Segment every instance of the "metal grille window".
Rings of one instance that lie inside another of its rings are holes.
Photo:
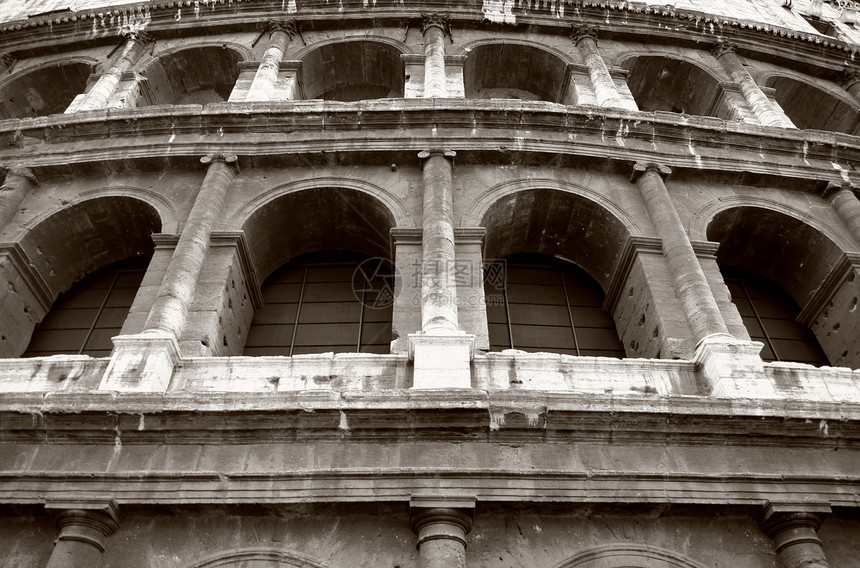
[[[109,357],[113,347],[111,338],[119,334],[134,300],[150,259],[145,256],[116,263],[92,273],[57,299],[52,308],[34,332],[24,357],[47,356],[57,354],[82,354],[98,357]]]
[[[390,353],[393,292],[393,280],[387,262],[379,259],[369,259],[348,253],[321,253],[296,259],[275,271],[267,280],[262,289],[264,304],[255,314],[244,351],[244,355],[292,355],[329,352]]]
[[[620,342],[611,316],[601,308],[605,297],[598,284],[583,270],[569,263],[539,255],[515,255],[496,263],[488,269],[485,284],[491,350],[514,349],[532,352],[547,351],[574,355],[624,357],[624,349]]]
[[[829,365],[828,360],[810,329],[795,320],[801,310],[786,292],[768,280],[751,272],[736,268],[722,266],[721,270],[727,285],[731,293],[731,297],[741,316],[751,339],[765,343],[760,356],[766,361],[787,361],[807,363],[818,365]]]

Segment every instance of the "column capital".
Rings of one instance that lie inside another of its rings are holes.
[[[270,19],[263,23],[262,26],[264,33],[268,32],[270,36],[277,31],[285,32],[291,40],[302,32],[302,28],[297,19],[293,18],[294,19],[282,20]]]
[[[636,162],[633,167],[633,171],[629,180],[634,183],[645,173],[650,170],[654,171],[665,181],[672,172],[668,166],[652,162]]]
[[[454,159],[456,156],[456,152],[452,150],[431,149],[419,152],[418,157],[422,165],[426,160],[432,156],[437,155],[441,155],[448,159],[453,163]]]
[[[713,56],[718,59],[722,56],[728,53],[736,53],[736,47],[734,44],[722,41],[719,41],[714,44],[710,51]]]
[[[0,55],[0,68],[4,71],[10,71],[15,64],[19,60],[9,53],[4,53]]]
[[[598,27],[596,25],[588,24],[575,24],[571,24],[571,28],[569,36],[574,45],[578,45],[580,41],[586,38],[592,38],[596,43],[598,31]]]
[[[858,195],[858,188],[854,186],[849,182],[834,182],[832,181],[827,183],[827,184],[821,195],[823,199],[830,201],[835,197],[843,190],[845,190],[856,196]]]
[[[441,29],[445,35],[447,33],[453,44],[453,38],[450,23],[450,15],[435,12],[431,13],[422,13],[422,34],[426,34],[427,30],[432,27],[437,27]]]
[[[116,503],[111,499],[101,501],[68,501],[48,502],[45,506],[46,510],[53,515],[60,530],[58,541],[77,541],[89,544],[97,548],[100,552],[104,552],[106,540],[118,530],[120,522],[119,512]]]
[[[149,33],[143,30],[137,29],[125,29],[120,32],[125,39],[131,41],[135,41],[145,46],[154,42],[155,41]]]
[[[844,88],[847,89],[851,87],[854,83],[860,82],[860,71],[853,69],[843,69],[839,74],[837,78],[838,83]]]
[[[231,167],[235,174],[239,173],[238,157],[232,154],[216,153],[211,153],[199,159],[201,163],[208,166],[213,163],[222,162]]]
[[[451,500],[442,499],[420,500],[413,500],[410,504],[410,525],[412,529],[418,536],[418,546],[429,540],[442,539],[450,539],[459,541],[466,546],[465,537],[472,529],[474,512],[474,499],[468,500],[463,499]]]
[[[34,187],[38,187],[40,184],[34,173],[27,167],[20,165],[16,165],[4,168],[6,171],[6,179],[3,184],[5,187],[6,181],[10,176],[14,176],[24,178],[31,183]]]

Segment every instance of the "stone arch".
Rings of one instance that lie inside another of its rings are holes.
[[[229,43],[221,42],[217,44],[204,43],[163,51],[142,66],[141,74],[147,79],[141,83],[138,106],[177,104],[204,104],[227,101],[234,87],[239,74],[238,64],[246,59],[247,51]]]
[[[530,178],[526,179],[506,181],[491,187],[481,193],[477,197],[465,211],[461,219],[461,226],[466,227],[479,226],[487,211],[495,201],[505,196],[521,191],[532,189],[550,189],[575,194],[594,202],[611,213],[616,218],[623,223],[631,235],[641,235],[645,234],[635,218],[624,209],[601,193],[580,185],[548,178]]]
[[[579,266],[598,282],[605,294],[609,289],[614,271],[621,258],[624,247],[631,233],[626,224],[601,204],[580,194],[553,189],[531,188],[507,193],[496,198],[484,213],[479,224],[487,229],[485,258],[502,258],[515,253],[531,252],[559,258]]]
[[[321,185],[318,179],[313,188],[294,189],[284,193],[280,192],[258,204],[244,220],[242,227],[249,243],[254,243],[251,252],[252,262],[261,282],[277,268],[293,258],[315,251],[347,249],[370,256],[388,258],[390,254],[389,232],[396,224],[396,218],[389,208],[377,197],[360,190],[339,186]],[[316,215],[298,214],[298,212],[316,212]]]
[[[250,549],[233,550],[216,554],[205,559],[186,565],[186,568],[239,568],[250,566],[257,568],[326,568],[325,565],[309,557],[293,552],[270,548],[248,548]]]
[[[302,74],[306,99],[323,99],[347,102],[370,99],[391,98],[400,98],[404,96],[405,66],[400,55],[410,52],[404,45],[388,38],[369,36],[345,38],[313,45],[297,54],[303,65]]]
[[[26,118],[63,113],[77,96],[84,92],[95,63],[92,59],[78,57],[49,61],[20,71],[0,85],[0,118]]]
[[[827,309],[844,298],[858,297],[858,279],[842,248],[824,232],[797,216],[776,209],[744,204],[736,204],[721,210],[712,216],[707,229],[707,239],[721,243],[716,258],[722,266],[741,268],[783,289],[798,307],[792,307],[788,298],[779,311],[812,330],[818,343],[831,364],[857,365],[857,354],[846,348],[855,342],[856,334],[860,326],[860,318],[848,309]],[[779,359],[797,360],[789,353]]]
[[[798,129],[812,129],[841,132],[853,135],[860,135],[860,113],[856,102],[846,93],[827,89],[799,75],[786,72],[776,72],[760,77],[764,85],[774,89],[774,98]]]
[[[337,177],[315,177],[306,179],[297,180],[271,189],[260,194],[240,208],[236,215],[238,225],[243,225],[255,211],[266,204],[287,194],[322,187],[337,187],[364,193],[382,203],[394,220],[394,227],[414,227],[413,218],[403,202],[381,187],[377,185],[361,180]]]
[[[467,54],[464,66],[465,98],[469,99],[498,98],[540,100],[557,103],[564,103],[568,88],[569,78],[569,58],[556,50],[528,42],[507,40],[485,40],[471,43],[463,51]]]
[[[740,195],[722,197],[705,205],[694,214],[689,226],[690,237],[694,240],[707,240],[708,226],[717,214],[727,209],[738,207],[755,207],[772,210],[793,218],[811,227],[835,243],[841,249],[845,251],[856,250],[856,245],[851,237],[836,231],[829,225],[817,217],[797,207],[764,197]]]
[[[646,546],[635,544],[616,544],[605,546],[599,546],[587,549],[557,565],[556,568],[707,568],[702,564],[669,550],[650,545]]]
[[[124,259],[151,255],[153,250],[152,233],[160,231],[161,221],[157,209],[143,200],[127,196],[113,196],[86,199],[53,213],[30,228],[0,261],[0,272],[5,272],[6,280],[12,285],[10,289],[3,288],[4,297],[0,298],[0,325],[4,329],[17,329],[16,336],[0,345],[1,356],[18,356],[26,347],[35,324],[45,316],[54,300],[79,280],[98,269]]]
[[[639,109],[643,111],[664,111],[703,116],[710,116],[728,120],[734,119],[735,112],[727,100],[721,82],[726,80],[712,69],[689,57],[673,53],[650,52],[626,53],[618,64],[629,72],[627,83]]]

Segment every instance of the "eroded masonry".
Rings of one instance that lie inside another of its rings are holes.
[[[227,0],[127,2],[0,1],[0,349],[0,567],[325,568],[860,568],[860,28],[854,1],[754,0],[652,2],[545,0]]]

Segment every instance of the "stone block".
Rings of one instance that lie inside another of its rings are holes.
[[[429,389],[472,388],[471,371],[471,362],[474,351],[475,336],[466,334],[450,335],[434,335],[418,333],[409,335],[409,356],[414,362],[413,389]]]
[[[125,336],[117,336],[112,339],[114,346],[110,362],[100,385],[99,390],[142,392],[163,392],[168,389],[175,366],[180,360],[179,344],[172,335],[161,332],[150,331],[142,334]]]

